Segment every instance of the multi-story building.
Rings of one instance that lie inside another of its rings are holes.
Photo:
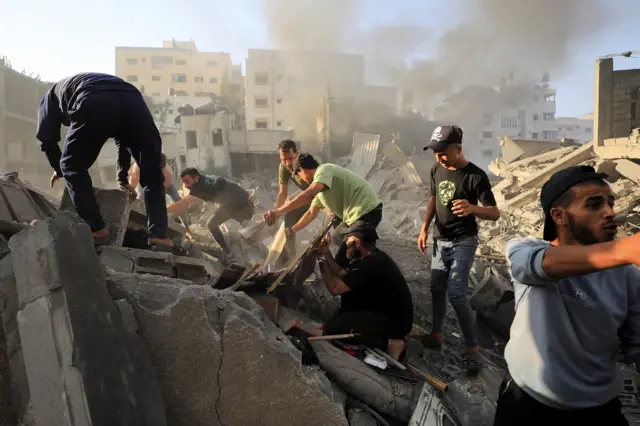
[[[463,128],[465,135],[465,153],[470,160],[486,170],[490,162],[499,156],[500,148],[499,139],[502,135],[518,139],[525,139],[559,141],[558,126],[555,115],[556,110],[555,89],[550,87],[548,75],[545,74],[538,85],[532,87],[505,80],[497,87],[474,86],[466,88],[447,99],[443,105],[436,110],[435,121],[446,124],[458,124]]]
[[[572,141],[583,144],[591,142],[593,139],[593,113],[589,114],[586,114],[580,117],[557,117],[556,119],[558,126],[558,137],[561,139],[565,139],[568,141]]]
[[[135,85],[144,94],[150,96],[182,96],[211,97],[222,93],[223,82],[227,82],[231,85],[241,85],[235,89],[240,96],[242,81],[237,79],[237,68],[233,67],[230,54],[223,52],[200,52],[193,41],[163,41],[163,47],[115,47],[116,75]]]
[[[324,108],[325,100],[330,97],[347,98],[355,97],[363,90],[365,77],[365,62],[363,56],[357,55],[253,49],[249,49],[246,68],[246,128],[250,130],[257,129],[294,130],[297,138],[302,139],[312,137],[316,132],[316,116]]]

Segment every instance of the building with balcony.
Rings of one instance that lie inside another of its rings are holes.
[[[580,117],[557,117],[556,121],[558,125],[558,137],[565,140],[583,144],[593,141],[593,114],[586,114]]]

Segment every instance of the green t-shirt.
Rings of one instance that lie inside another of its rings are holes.
[[[349,170],[334,164],[324,164],[319,166],[315,173],[314,182],[323,184],[327,188],[315,197],[311,205],[315,207],[323,208],[327,208],[340,217],[349,226],[378,206],[381,202],[371,185],[363,178]]]
[[[301,179],[298,175],[293,175],[292,171],[282,163],[280,163],[278,175],[279,175],[279,184],[282,185],[284,184],[288,185],[290,179],[297,186],[303,191],[307,189],[310,185],[306,182]]]

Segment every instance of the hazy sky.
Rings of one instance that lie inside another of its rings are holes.
[[[199,49],[205,51],[229,51],[235,63],[245,63],[247,48],[278,47],[270,39],[270,32],[264,17],[264,7],[269,0],[172,0],[104,0],[98,3],[85,0],[0,0],[2,23],[0,27],[0,55],[8,57],[13,67],[19,70],[40,75],[43,80],[56,80],[81,71],[114,72],[115,46],[161,46],[164,39],[195,40]],[[572,42],[566,65],[551,76],[557,91],[557,115],[576,116],[593,110],[593,84],[594,61],[598,56],[630,50],[640,50],[640,26],[632,21],[640,15],[640,0],[609,0],[607,4],[618,16],[615,23]],[[366,6],[359,9],[353,23],[354,28],[368,28],[412,17],[410,24],[423,26],[433,33],[456,24],[461,11],[451,8],[451,1],[420,0],[367,0]],[[616,68],[640,68],[640,59],[621,59],[616,60]],[[587,26],[576,14],[576,20],[565,23],[570,26]],[[527,51],[516,51],[515,56],[527,56]],[[539,32],[550,31],[541,22]],[[338,2],[342,0],[314,0],[320,2]],[[542,1],[538,0],[512,0],[516,1]],[[277,0],[295,2],[300,0]]]

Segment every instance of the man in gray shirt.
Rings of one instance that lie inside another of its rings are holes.
[[[614,196],[603,174],[588,166],[575,166],[555,173],[542,188],[541,203],[545,214],[544,241],[530,238],[512,240],[507,245],[506,251],[516,299],[516,312],[505,354],[509,372],[500,388],[494,425],[538,425],[544,422],[605,424],[609,426],[629,425],[621,412],[621,404],[617,396],[623,388],[616,363],[620,349],[636,362],[640,353],[640,268],[640,234],[615,240],[617,230],[614,220]]]

